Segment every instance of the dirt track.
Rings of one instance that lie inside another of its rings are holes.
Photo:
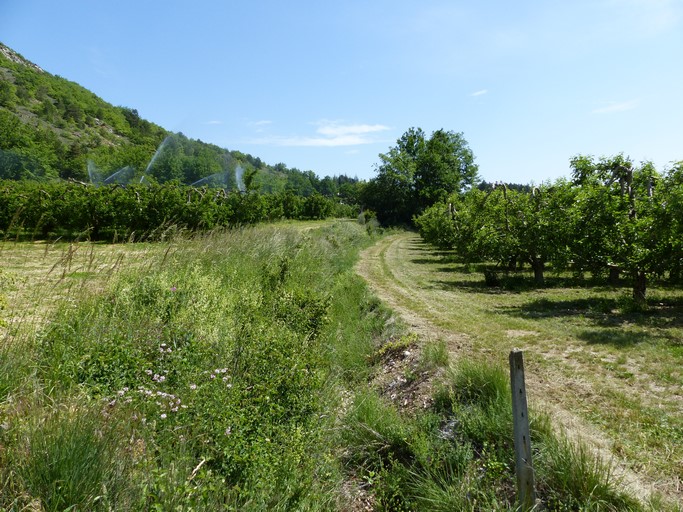
[[[590,382],[581,379],[581,371],[592,371],[588,368],[581,368],[576,379],[566,379],[573,371],[566,372],[559,366],[567,361],[566,352],[573,350],[571,344],[560,352],[551,347],[546,350],[538,349],[537,340],[543,334],[530,329],[508,329],[500,333],[501,342],[497,347],[480,340],[477,333],[484,328],[475,315],[469,316],[467,312],[477,308],[470,296],[434,284],[439,270],[435,264],[440,259],[423,245],[416,234],[400,233],[383,238],[363,253],[356,268],[358,274],[364,278],[376,295],[400,317],[422,341],[440,339],[447,342],[452,361],[464,357],[481,357],[503,361],[507,360],[508,351],[514,346],[523,347],[533,341],[529,348],[534,351],[527,372],[530,407],[547,412],[556,426],[564,430],[569,438],[581,441],[614,466],[614,473],[622,479],[624,487],[632,494],[645,501],[655,490],[674,500],[683,498],[679,480],[661,479],[655,482],[652,477],[632,470],[635,461],[622,459],[615,447],[615,442],[596,425],[592,424],[573,410],[578,396],[589,397],[595,395]]]

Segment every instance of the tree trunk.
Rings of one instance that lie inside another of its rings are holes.
[[[639,305],[645,305],[646,299],[647,277],[646,272],[639,270],[634,271],[633,296],[633,300]]]
[[[542,286],[544,285],[544,261],[538,258],[531,259],[531,265],[534,272],[534,278],[537,285]]]
[[[669,281],[674,284],[679,284],[681,281],[681,266],[679,262],[676,262],[672,267],[669,272]]]
[[[517,264],[517,258],[515,257],[511,257],[508,262],[507,269],[508,271],[513,272],[515,271]]]
[[[614,286],[618,286],[619,285],[620,275],[621,270],[619,266],[615,265],[609,265],[609,281],[610,285]]]

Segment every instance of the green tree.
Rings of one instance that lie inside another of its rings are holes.
[[[11,83],[7,80],[3,79],[0,82],[0,107],[10,108],[14,107],[17,99],[16,94],[16,87]]]
[[[448,131],[442,129],[434,132],[424,146],[424,150],[419,154],[415,174],[415,188],[418,195],[418,208],[423,209],[439,201],[443,201],[451,194],[472,187],[477,181],[477,167],[474,163],[474,156],[462,134]]]
[[[656,192],[655,185],[661,178],[651,163],[647,162],[636,168],[630,159],[621,155],[594,161],[593,157],[577,156],[571,162],[575,186],[578,190],[576,206],[577,210],[573,249],[577,264],[598,272],[610,267],[614,278],[617,272],[625,271],[631,276],[633,287],[633,298],[638,304],[645,301],[648,276],[663,273],[666,259],[661,252],[663,231],[657,228],[657,219],[664,197]]]
[[[661,233],[661,240],[658,246],[659,258],[665,265],[669,272],[669,276],[672,282],[679,282],[683,276],[683,161],[675,164],[666,174],[658,186],[661,199],[658,203],[658,211],[656,212],[655,231]]]
[[[396,145],[386,153],[379,155],[381,162],[377,169],[377,177],[370,181],[364,192],[364,201],[368,207],[376,211],[381,222],[391,224],[409,224],[415,216],[436,203],[444,201],[450,194],[464,191],[476,183],[478,172],[473,155],[461,133],[438,130],[428,139],[421,128],[410,128],[397,141]]]

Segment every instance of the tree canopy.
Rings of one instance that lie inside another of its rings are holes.
[[[683,269],[683,235],[681,220],[683,216],[683,165],[681,161],[661,175],[650,162],[635,163],[620,153],[614,157],[595,159],[590,156],[579,155],[571,159],[572,181],[562,179],[525,190],[513,190],[503,184],[454,195],[429,207],[415,221],[424,239],[441,248],[454,249],[467,262],[495,262],[499,268],[512,269],[524,262],[532,267],[537,284],[543,285],[545,265],[550,264],[555,271],[571,270],[579,275],[589,271],[594,277],[609,275],[612,282],[618,282],[620,274],[627,275],[633,286],[633,299],[644,304],[648,279],[667,275],[672,282],[679,282]]]
[[[436,131],[428,138],[422,129],[412,127],[405,132],[388,152],[379,155],[381,162],[377,168],[377,176],[369,182],[364,192],[364,204],[377,212],[379,220],[386,224],[407,224],[412,222],[412,218],[439,201],[444,201],[449,195],[469,189],[478,182],[478,168],[474,161],[474,156],[462,134],[440,129]]]

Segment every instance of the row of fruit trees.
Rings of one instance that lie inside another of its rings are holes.
[[[544,283],[544,271],[549,267],[556,271],[590,272],[594,275],[629,276],[632,280],[634,301],[642,303],[645,299],[648,277],[666,277],[675,282],[680,281],[683,264],[683,161],[664,173],[659,173],[650,162],[637,165],[622,155],[597,160],[580,155],[571,160],[572,175],[570,180],[561,179],[534,187],[529,191],[514,190],[501,183],[487,190],[472,189],[464,193],[451,196],[448,201],[435,204],[415,219],[421,234],[425,240],[441,248],[453,249],[467,262],[492,261],[502,268],[513,268],[520,264],[528,264],[533,270],[536,282],[540,285]]]

